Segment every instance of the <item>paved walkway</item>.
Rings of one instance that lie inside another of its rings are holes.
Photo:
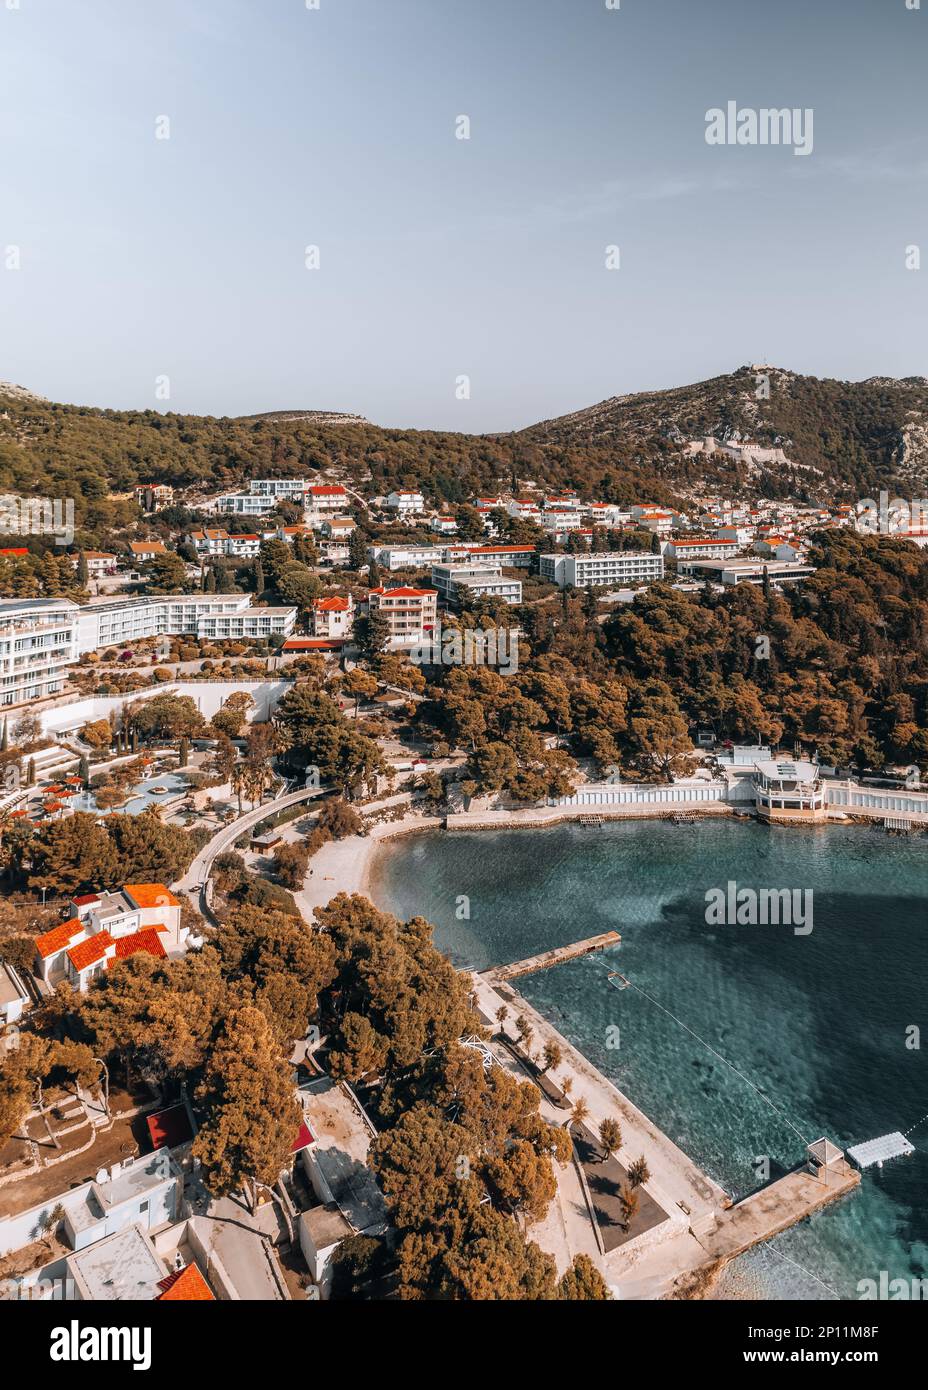
[[[233,822],[219,830],[195,857],[185,875],[174,885],[175,891],[187,893],[196,900],[195,904],[204,915],[210,914],[205,893],[213,862],[217,856],[230,847],[245,832],[265,819],[290,806],[321,797],[328,789],[308,789],[304,788],[258,806],[240,816]]]

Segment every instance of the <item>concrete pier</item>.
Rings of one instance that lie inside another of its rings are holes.
[[[538,972],[577,958],[585,956],[621,943],[621,935],[613,930],[602,934],[539,954],[511,964],[491,968],[480,973],[492,984],[504,983],[513,979]]]
[[[691,1232],[703,1247],[710,1261],[727,1261],[782,1232],[824,1206],[854,1190],[860,1182],[862,1175],[845,1160],[840,1159],[814,1172],[806,1165],[791,1172],[710,1219],[692,1223]]]

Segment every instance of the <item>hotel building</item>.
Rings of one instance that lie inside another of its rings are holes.
[[[580,588],[656,581],[664,577],[664,557],[649,552],[623,551],[619,552],[581,554],[549,554],[540,556],[540,576],[562,588],[571,587]]]
[[[77,656],[110,645],[126,645],[149,637],[190,635],[205,640],[232,640],[246,638],[266,638],[276,634],[287,636],[295,626],[297,611],[292,607],[250,607],[250,595],[195,594],[188,595],[149,596],[110,600],[86,605],[78,610]]]
[[[77,659],[79,606],[68,599],[38,599],[0,602],[0,704],[9,705],[43,698],[61,691],[67,681],[67,667]]]

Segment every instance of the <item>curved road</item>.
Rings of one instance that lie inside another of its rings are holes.
[[[175,891],[184,892],[198,900],[196,904],[203,915],[209,918],[211,914],[206,899],[206,890],[213,861],[245,832],[266,818],[287,807],[325,795],[331,788],[303,788],[256,807],[220,829],[217,833],[198,853],[185,874],[174,886]]]

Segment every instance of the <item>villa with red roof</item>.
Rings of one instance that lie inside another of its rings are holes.
[[[318,597],[313,603],[312,616],[313,635],[317,637],[336,638],[346,638],[350,635],[355,611],[354,601],[351,595],[345,596]]]
[[[121,891],[81,895],[71,900],[74,916],[35,939],[35,975],[51,988],[65,981],[82,993],[95,975],[109,968],[114,961],[121,961],[141,951],[158,959],[183,954],[187,947],[188,929],[182,928],[180,902],[163,883],[126,885]]]

